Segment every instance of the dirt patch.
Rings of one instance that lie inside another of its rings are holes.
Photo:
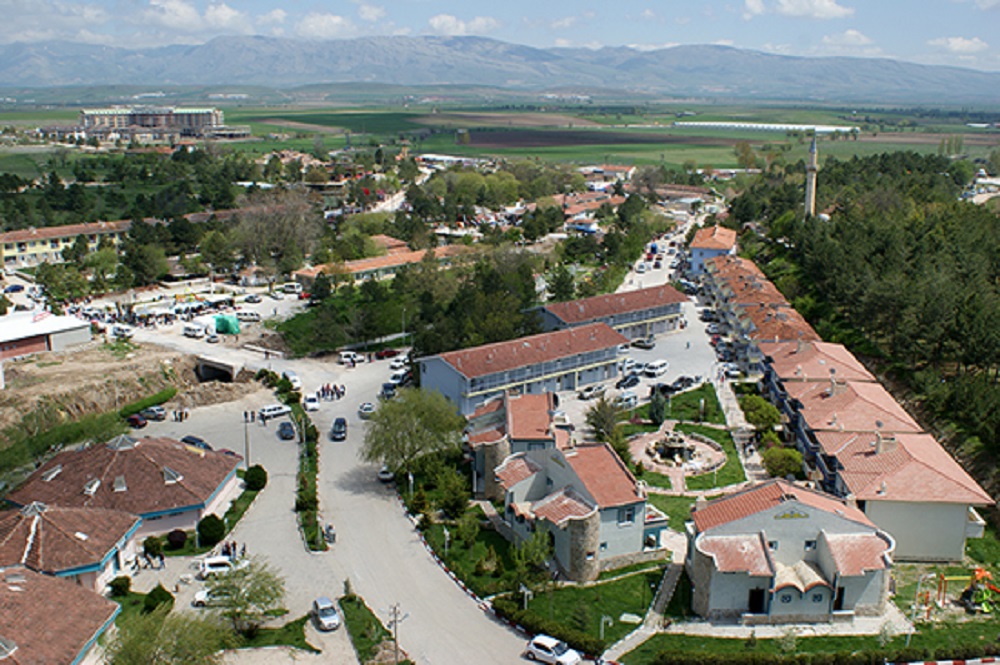
[[[209,382],[201,383],[195,373],[195,357],[152,344],[138,345],[126,353],[118,353],[101,342],[95,341],[81,348],[4,363],[6,390],[0,391],[0,430],[18,424],[27,413],[44,409],[50,418],[75,419],[85,415],[113,411],[170,387],[177,388],[177,396],[167,404],[167,408],[187,408],[236,400],[260,388],[249,373],[243,372],[234,383]]]
[[[740,140],[714,137],[677,136],[665,134],[622,132],[558,130],[554,131],[508,130],[470,132],[470,143],[477,147],[498,149],[505,148],[534,148],[561,147],[579,145],[645,145],[649,144],[715,146],[729,147],[734,145]]]
[[[939,145],[943,139],[947,139],[952,134],[934,133],[908,133],[902,132],[894,133],[880,133],[876,135],[860,133],[857,140],[861,142],[865,142],[906,145]],[[965,146],[992,147],[1000,144],[1000,134],[962,134],[956,134],[961,137]]]
[[[531,127],[535,128],[548,127],[602,127],[600,123],[570,115],[539,113],[447,113],[435,114],[414,118],[413,122],[432,126],[460,128],[485,127]]]
[[[316,134],[344,134],[346,129],[339,127],[305,123],[277,118],[269,118],[258,121],[265,124],[283,127],[294,130]]]

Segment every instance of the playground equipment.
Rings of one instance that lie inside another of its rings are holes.
[[[938,607],[943,607],[946,600],[948,581],[964,581],[968,578],[968,584],[959,597],[959,604],[971,613],[992,613],[996,610],[1000,610],[1000,589],[992,583],[992,573],[982,568],[976,568],[972,572],[970,577],[960,576],[947,577],[942,573],[938,578],[937,601]]]

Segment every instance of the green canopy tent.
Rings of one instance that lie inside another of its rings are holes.
[[[215,329],[217,334],[224,335],[238,335],[240,332],[240,324],[238,319],[233,315],[219,315],[215,317]]]

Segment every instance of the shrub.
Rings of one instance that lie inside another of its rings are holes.
[[[123,418],[130,416],[152,406],[163,404],[173,398],[177,394],[177,389],[173,387],[169,387],[155,394],[141,400],[126,405],[119,411],[119,415]]]
[[[172,605],[174,598],[161,584],[159,584],[147,594],[143,602],[143,612],[150,613],[160,606],[166,604]]]
[[[176,550],[183,548],[187,540],[188,536],[186,531],[180,529],[176,529],[170,532],[169,532],[166,538],[167,542],[167,546],[171,549]]]
[[[422,485],[415,492],[410,502],[410,512],[413,514],[422,514],[426,512],[429,506],[426,494]]]
[[[146,538],[143,542],[143,546],[146,556],[151,557],[157,557],[163,552],[163,544],[159,537],[151,535]]]
[[[131,586],[131,578],[126,576],[117,576],[109,584],[110,593],[111,597],[123,597],[129,594]]]
[[[266,486],[268,478],[266,470],[259,464],[250,467],[245,473],[244,480],[246,489],[250,491],[260,491]]]
[[[765,450],[761,456],[763,464],[768,473],[772,477],[782,478],[792,475],[798,477],[802,472],[802,455],[795,449],[776,446]]]
[[[461,475],[450,469],[443,469],[439,475],[438,482],[443,494],[439,502],[439,508],[449,517],[453,519],[457,518],[465,512],[469,499],[465,481]]]
[[[269,388],[273,388],[276,384],[278,380],[278,375],[274,372],[270,370],[262,368],[255,374],[255,379]]]
[[[197,526],[197,530],[201,546],[208,547],[212,547],[223,539],[225,535],[225,524],[219,517],[214,514],[210,514],[201,519]]]

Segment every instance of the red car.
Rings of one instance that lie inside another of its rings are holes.
[[[386,348],[380,350],[375,353],[375,357],[378,359],[385,359],[394,357],[398,355],[399,351],[393,348]]]
[[[131,414],[126,420],[129,425],[133,428],[138,429],[146,427],[147,421],[142,415],[138,414]]]

